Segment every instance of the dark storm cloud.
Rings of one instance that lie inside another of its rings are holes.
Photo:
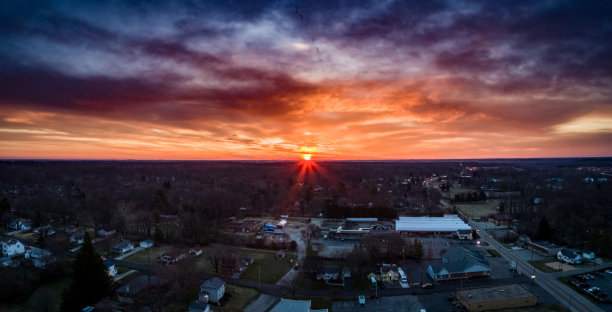
[[[25,132],[27,121],[38,120],[28,112],[44,112],[110,120],[143,122],[153,126],[208,130],[216,135],[213,141],[252,146],[272,133],[270,141],[287,143],[295,134],[317,132],[320,138],[311,140],[323,146],[340,146],[343,140],[354,143],[371,134],[386,135],[398,144],[411,142],[414,133],[423,132],[419,140],[441,133],[476,133],[485,131],[510,137],[523,131],[551,136],[559,126],[579,119],[578,129],[591,120],[608,120],[612,101],[612,6],[611,2],[543,1],[233,1],[229,2],[173,1],[42,1],[38,2],[4,1],[0,4],[0,108],[7,130],[12,124],[29,137],[44,131]],[[104,129],[88,129],[92,137],[97,130],[108,136]],[[453,142],[451,138],[440,137],[440,142]],[[20,116],[11,118],[9,112]]]

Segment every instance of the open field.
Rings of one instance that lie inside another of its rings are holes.
[[[252,281],[259,281],[259,267],[261,271],[261,283],[267,283],[274,284],[292,268],[295,262],[295,256],[291,255],[287,255],[284,260],[276,260],[276,253],[271,253],[252,251],[245,251],[244,253],[255,260],[239,278]]]
[[[490,214],[496,213],[498,205],[499,205],[499,201],[495,200],[488,200],[483,203],[459,204],[455,205],[458,210],[460,210],[468,216],[473,219],[480,219],[480,217]]]

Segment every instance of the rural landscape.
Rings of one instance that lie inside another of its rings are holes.
[[[507,287],[517,288],[495,305],[509,305],[529,297],[530,311],[563,311],[580,304],[608,311],[612,308],[607,298],[612,272],[610,205],[606,199],[612,188],[612,161],[608,159],[537,159],[515,160],[348,162],[213,162],[73,161],[5,161],[1,163],[3,253],[1,275],[3,309],[42,311],[56,310],[83,274],[74,271],[101,269],[103,277],[92,305],[98,311],[137,310],[144,307],[157,311],[195,310],[200,303],[217,311],[266,311],[276,305],[306,303],[313,309],[344,311],[372,305],[381,312],[400,305],[408,310],[425,309],[432,311],[458,310],[471,303],[460,292],[476,289],[480,292]],[[202,300],[205,285],[215,281],[224,288],[220,297]],[[97,257],[79,265],[86,249]],[[588,288],[600,289],[595,296]]]

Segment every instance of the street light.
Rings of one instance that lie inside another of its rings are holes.
[[[536,284],[535,283],[535,278],[536,278],[535,274],[531,276],[532,281],[532,285]]]

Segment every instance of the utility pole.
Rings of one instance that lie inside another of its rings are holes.
[[[260,279],[261,281],[261,275],[260,266],[258,266],[258,289],[261,290],[261,284]]]
[[[402,257],[403,255],[402,269],[404,269],[405,265],[405,246],[402,246]]]

